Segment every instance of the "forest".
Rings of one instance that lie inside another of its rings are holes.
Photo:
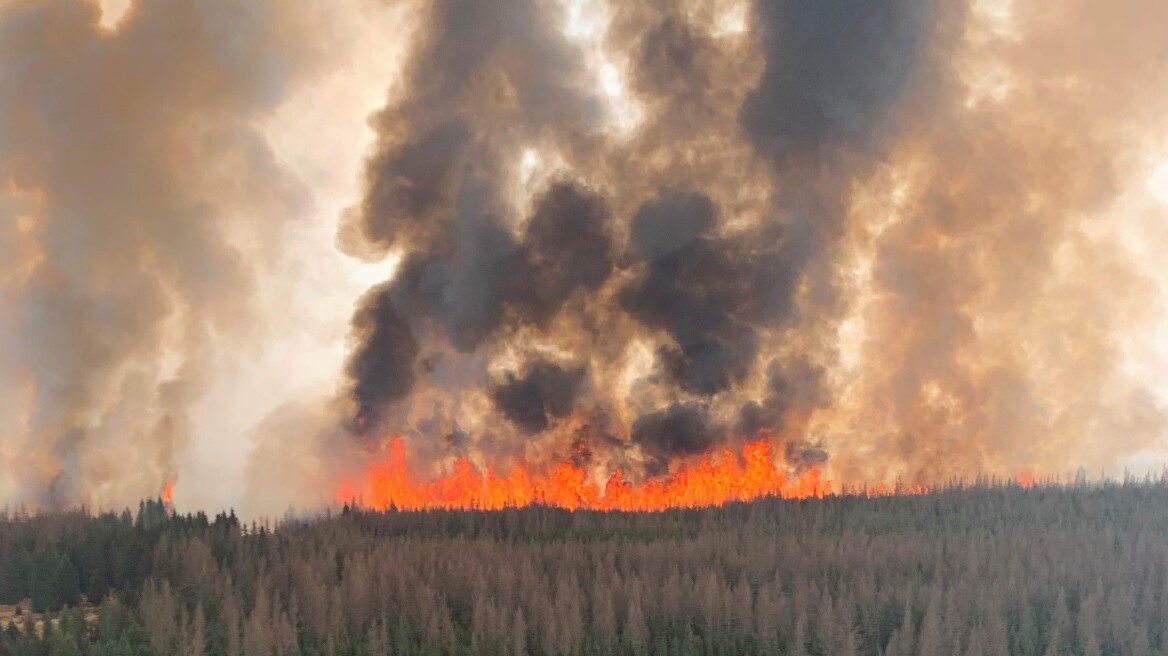
[[[479,654],[500,656],[764,654],[810,656],[1023,655],[1142,656],[1168,653],[1168,479],[1025,487],[1010,483],[955,484],[928,494],[874,497],[846,494],[806,500],[766,499],[714,508],[647,513],[592,512],[533,507],[488,511],[373,512],[345,507],[317,517],[250,523],[233,515],[179,514],[157,500],[120,513],[6,511],[0,518],[0,653],[6,656],[231,656],[312,654],[329,656]]]

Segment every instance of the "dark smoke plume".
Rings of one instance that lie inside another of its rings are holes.
[[[360,304],[360,309],[353,320],[353,331],[359,345],[350,358],[347,373],[355,381],[352,394],[358,403],[358,430],[377,423],[381,409],[410,393],[415,378],[414,363],[419,349],[407,319],[394,303],[388,286],[372,289]]]
[[[584,377],[584,370],[565,370],[552,363],[542,362],[531,363],[520,378],[509,372],[504,381],[492,389],[492,397],[498,410],[511,421],[528,433],[535,434],[547,429],[552,419],[565,416],[573,411],[574,403]]]
[[[659,348],[658,357],[667,378],[687,392],[709,396],[725,389],[745,376],[755,355],[755,334],[749,326],[734,318],[744,314],[750,298],[744,280],[751,272],[749,254],[735,243],[707,234],[716,223],[716,210],[708,197],[697,193],[681,194],[670,191],[662,199],[645,204],[632,218],[630,247],[633,251],[648,260],[647,270],[640,279],[624,289],[620,297],[621,305],[628,313],[650,327],[665,330],[677,342]]]
[[[749,95],[741,109],[742,126],[760,152],[778,161],[815,149],[867,144],[877,136],[881,121],[902,97],[912,77],[918,70],[933,31],[936,11],[934,0],[911,3],[861,0],[832,0],[826,3],[776,0],[756,3],[755,24],[763,44],[765,68],[756,90]]]
[[[653,456],[663,461],[675,456],[695,455],[707,452],[719,441],[718,428],[711,426],[705,411],[698,404],[689,403],[685,404],[674,404],[664,410],[644,415],[638,418],[632,426],[632,440],[643,447]]]
[[[606,281],[613,268],[612,248],[608,232],[609,210],[603,198],[569,184],[556,183],[536,202],[535,212],[527,222],[521,249],[522,258],[505,295],[521,321],[544,326],[575,291],[594,292]]]
[[[823,461],[826,446],[844,475],[925,478],[1040,462],[1063,437],[1054,427],[1117,420],[1149,440],[1160,424],[1159,409],[1133,410],[1146,396],[1137,382],[1123,381],[1116,353],[1071,319],[1088,308],[1066,294],[1110,306],[1088,280],[1059,271],[1054,256],[1082,239],[1076,212],[1101,209],[1116,189],[1089,183],[1064,162],[1022,163],[1063,149],[1098,172],[1119,164],[1121,115],[1135,116],[1135,77],[1117,72],[1151,53],[1132,43],[1097,61],[1060,62],[1053,45],[1070,38],[1014,6],[1014,44],[994,31],[991,14],[956,0],[904,3],[886,0],[764,1],[752,3],[743,32],[718,31],[734,2],[609,3],[604,36],[590,43],[573,38],[558,4],[534,2],[435,3],[426,11],[403,86],[377,118],[378,144],[366,168],[366,198],[345,215],[340,243],[364,257],[400,252],[404,263],[390,287],[425,360],[442,363],[431,375],[399,376],[382,410],[380,431],[416,434],[419,420],[460,426],[485,459],[511,434],[529,457],[572,450],[640,452],[651,473],[730,441],[769,436],[795,465]],[[1009,318],[1087,349],[1095,382],[1071,384],[1052,374],[1075,370],[1001,342]],[[1043,84],[1053,70],[1112,87],[1124,100],[1109,101],[1081,86],[1079,103],[1054,113],[1070,130],[1036,129],[1026,118],[1059,101]],[[414,348],[383,349],[394,362],[350,368],[354,390],[389,384],[366,377],[413,369]],[[1011,70],[1015,92],[975,103],[972,70],[999,64]],[[1099,13],[1087,2],[1072,2],[1056,21],[1069,34]],[[1023,308],[1059,289],[1056,314],[1043,318]],[[580,446],[580,426],[598,426],[619,440]],[[1126,389],[1083,409],[1082,394],[1114,383]],[[1117,266],[1111,254],[1077,251],[1087,267]],[[370,327],[361,309],[356,335],[395,334]],[[1138,20],[1133,8],[1107,18],[1115,26]],[[353,351],[355,364],[371,353],[367,338]],[[1011,251],[1026,251],[1024,259],[996,260]],[[1011,447],[1011,439],[1045,447]],[[1132,411],[1147,420],[1123,423]]]
[[[393,274],[356,301],[340,393],[327,403],[294,405],[262,426],[281,435],[258,446],[258,456],[300,476],[336,453],[357,453],[391,435],[404,435],[424,465],[457,453],[487,464],[544,463],[570,454],[595,474],[618,464],[632,477],[663,473],[681,460],[764,437],[793,468],[824,461],[836,480],[933,481],[954,475],[1114,464],[1157,445],[1165,420],[1158,394],[1131,366],[1162,318],[1158,285],[1131,254],[1162,210],[1133,206],[1168,117],[1167,16],[1144,0],[1063,0],[1056,9],[1010,0],[655,0],[648,2],[529,0],[436,0],[401,5],[411,27],[384,36],[409,40],[407,62],[369,126],[373,133],[357,199],[341,216],[337,246],[357,259],[394,262]],[[0,0],[0,497],[44,506],[85,501],[98,508],[158,492],[192,433],[189,409],[205,396],[215,361],[265,337],[258,276],[284,256],[283,228],[313,194],[287,172],[263,127],[313,75],[361,63],[333,61],[332,11],[364,12],[374,3],[256,0],[138,0],[115,27],[103,27],[97,4],[83,0]],[[283,434],[300,423],[325,436],[314,442]]]
[[[825,371],[796,359],[785,363],[774,363],[768,368],[766,394],[762,401],[750,401],[741,408],[737,427],[738,434],[751,435],[770,430],[783,431],[785,417],[794,418],[828,406],[831,400],[824,380]]]

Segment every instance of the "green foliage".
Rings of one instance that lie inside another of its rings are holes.
[[[47,612],[44,632],[13,626],[0,633],[0,654],[7,656],[102,656],[291,654],[340,656],[473,654],[523,656],[709,656],[734,654],[894,656],[933,653],[1091,656],[1168,653],[1168,485],[1150,484],[1023,489],[998,485],[951,489],[927,496],[886,498],[837,497],[811,501],[766,500],[717,508],[648,514],[580,512],[538,507],[494,512],[371,513],[357,509],[325,518],[243,526],[233,514],[172,516],[158,503],[145,501],[135,515],[67,513],[0,518],[0,602],[31,598],[35,612]],[[77,610],[84,596],[98,604],[88,619]]]

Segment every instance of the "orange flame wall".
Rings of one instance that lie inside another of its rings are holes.
[[[537,474],[526,464],[516,463],[507,476],[501,476],[488,466],[483,472],[466,458],[457,459],[451,472],[426,481],[411,472],[408,453],[402,438],[393,438],[384,457],[374,459],[360,476],[346,478],[335,488],[334,501],[376,510],[478,509],[493,510],[537,504],[575,510],[631,511],[652,512],[680,508],[703,508],[768,497],[791,499],[821,498],[835,494],[856,495],[868,498],[928,494],[939,489],[925,484],[879,483],[843,486],[839,491],[814,465],[794,478],[775,463],[770,442],[762,439],[744,445],[741,456],[726,448],[715,458],[708,456],[683,466],[666,478],[636,484],[625,481],[622,469],[615,470],[602,489],[590,481],[585,469],[564,461],[545,474]],[[1023,470],[1003,479],[994,480],[1023,488],[1059,483],[1054,477],[1040,480],[1031,472]],[[166,486],[167,503],[173,480]]]
[[[723,451],[717,459],[707,456],[695,463],[683,466],[667,478],[636,485],[625,481],[622,470],[617,470],[602,489],[589,481],[585,470],[569,463],[559,463],[547,474],[537,474],[523,464],[516,463],[509,474],[502,476],[488,467],[482,473],[467,459],[459,459],[449,474],[425,482],[410,473],[405,445],[396,437],[390,444],[387,456],[369,465],[362,480],[344,480],[335,492],[336,501],[377,509],[496,509],[540,504],[570,509],[645,511],[712,506],[770,496],[789,498],[820,497],[831,493],[831,482],[821,480],[819,471],[814,467],[794,479],[775,465],[770,444],[762,440],[747,444],[739,457],[730,450]]]

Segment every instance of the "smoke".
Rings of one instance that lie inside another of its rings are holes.
[[[1061,471],[1088,463],[1106,466],[1162,437],[1164,413],[1153,392],[1126,372],[1123,344],[1129,335],[1149,336],[1150,321],[1162,312],[1152,284],[1134,265],[1117,238],[1128,218],[1115,211],[1125,187],[1138,184],[1140,135],[1164,126],[1148,112],[1164,109],[1165,72],[1154,62],[1164,57],[1163,17],[1147,21],[1144,3],[1127,2],[1105,8],[1086,2],[1071,2],[1050,17],[1014,2],[998,15],[948,11],[963,21],[944,28],[947,35],[965,29],[967,42],[947,56],[949,82],[913,95],[900,111],[903,135],[890,147],[883,166],[853,195],[852,263],[868,273],[853,283],[854,316],[871,344],[860,349],[846,400],[822,418],[823,426],[860,446],[842,454],[840,465],[859,476],[883,475],[896,463],[915,478],[928,479],[974,470],[1004,471],[1013,468]]]
[[[788,418],[793,421],[816,410],[829,407],[831,397],[824,380],[824,370],[797,359],[786,362],[774,362],[768,367],[766,393],[761,401],[752,401],[743,406],[739,414],[737,430],[740,434],[752,435],[769,430],[782,430]]]
[[[310,11],[290,11],[282,2],[157,0],[134,3],[113,29],[102,25],[98,4],[79,1],[15,0],[0,8],[0,187],[2,203],[0,314],[4,315],[2,383],[6,391],[23,390],[0,424],[2,496],[35,506],[89,505],[103,508],[160,493],[192,431],[188,409],[206,391],[207,369],[220,345],[263,338],[253,303],[253,270],[277,260],[282,226],[306,199],[300,184],[284,171],[255,124],[277,106],[315,60]]]
[[[817,0],[657,0],[640,4],[599,0],[439,0],[395,5],[411,24],[384,38],[408,42],[405,66],[374,116],[358,194],[340,215],[336,248],[392,272],[355,300],[340,377],[329,398],[296,399],[257,426],[247,475],[252,497],[281,510],[279,485],[320,485],[393,434],[404,436],[421,469],[464,454],[479,464],[544,463],[576,457],[597,478],[619,465],[631,479],[665,473],[682,460],[762,437],[795,468],[825,462],[835,480],[933,481],[951,476],[1113,465],[1158,443],[1165,424],[1159,392],[1132,372],[1132,343],[1147,342],[1162,314],[1157,287],[1123,242],[1135,223],[1122,199],[1143,181],[1149,135],[1164,133],[1168,105],[1167,20],[1141,0],[1107,4],[1071,0],[1040,10],[1009,0]],[[192,406],[207,396],[218,358],[262,344],[284,308],[261,283],[284,257],[292,223],[315,199],[311,167],[297,180],[262,127],[318,75],[360,66],[332,19],[337,3],[263,0],[139,0],[114,25],[86,0],[7,0],[0,16],[0,496],[39,505],[112,505],[160,491],[192,437]],[[325,115],[320,124],[297,126],[309,151],[353,122]]]
[[[671,456],[701,454],[709,451],[718,440],[718,436],[714,427],[710,426],[708,418],[701,407],[693,403],[675,403],[664,410],[644,415],[635,420],[632,429],[632,439],[655,457],[667,461]]]
[[[936,26],[936,2],[903,3],[841,0],[821,4],[783,0],[757,3],[755,19],[766,61],[761,80],[741,106],[742,127],[759,152],[777,161],[822,148],[877,146],[882,121],[904,95],[911,78],[928,65],[930,41]]]
[[[510,420],[528,433],[535,434],[547,429],[551,419],[568,415],[574,409],[574,402],[582,382],[584,370],[566,370],[551,363],[541,361],[529,364],[523,376],[518,378],[510,372],[506,375],[505,381],[492,389],[492,397],[499,411]]]
[[[754,267],[746,246],[708,234],[717,219],[711,199],[701,194],[668,192],[661,199],[644,204],[632,218],[630,248],[648,262],[634,264],[645,271],[620,292],[620,306],[645,326],[665,331],[674,341],[659,348],[657,357],[666,379],[686,392],[709,396],[726,389],[745,376],[756,353],[754,330],[734,317],[748,317],[748,304],[753,300],[747,283]]]
[[[403,87],[377,119],[378,147],[366,166],[366,198],[345,215],[339,241],[348,251],[367,256],[401,251],[406,264],[391,284],[394,298],[423,342],[421,353],[402,348],[389,377],[369,381],[361,373],[372,339],[356,347],[349,370],[359,425],[374,419],[374,437],[388,432],[424,435],[416,422],[433,423],[432,402],[440,387],[447,424],[523,445],[525,456],[539,456],[541,444],[575,443],[580,424],[602,427],[653,458],[703,453],[726,440],[748,439],[764,429],[793,444],[815,408],[829,405],[825,386],[814,380],[815,393],[790,389],[802,380],[762,382],[769,370],[821,370],[832,365],[832,349],[806,353],[796,346],[806,332],[831,325],[842,311],[828,251],[845,232],[847,191],[857,177],[877,165],[893,107],[926,63],[934,26],[931,6],[759,4],[747,36],[716,36],[682,5],[660,11],[613,7],[599,56],[565,34],[563,8],[552,3],[485,3],[472,8],[437,2],[426,15]],[[596,70],[625,80],[643,118],[630,134],[613,127],[623,121],[587,74]],[[479,374],[431,387],[418,370],[451,360],[475,362]],[[547,354],[593,381],[586,392],[576,393],[575,376],[552,376]],[[396,390],[383,407],[372,411],[362,391],[371,386]],[[653,355],[649,371],[633,371],[633,349],[648,347]],[[357,334],[367,333],[368,306],[358,309]],[[507,371],[503,387],[492,382],[492,371]],[[539,176],[524,168],[549,166]]]
[[[989,472],[1107,462],[1157,440],[1164,414],[1148,388],[1126,375],[1119,343],[1126,329],[1153,316],[1151,286],[1098,229],[1139,140],[1166,98],[1150,90],[1165,74],[1152,65],[1165,46],[1133,2],[1109,11],[1075,1],[1042,18],[1008,2],[994,10],[950,0],[916,3],[851,0],[753,3],[740,30],[724,27],[734,2],[593,3],[590,24],[580,18],[582,4],[531,2],[434,3],[424,10],[406,74],[374,121],[378,141],[365,169],[365,198],[345,213],[338,241],[347,252],[370,258],[401,254],[400,273],[358,307],[347,390],[364,439],[405,434],[432,460],[450,451],[441,436],[458,430],[457,450],[489,462],[519,455],[537,461],[579,449],[611,455],[589,462],[641,461],[650,475],[667,471],[673,461],[760,436],[776,442],[794,467],[824,460],[843,477],[932,479]],[[1106,54],[1065,58],[1058,53],[1084,37]],[[1123,430],[1125,447],[1110,454],[1098,446],[1110,430]]]
[[[379,420],[378,412],[385,406],[407,395],[414,383],[413,361],[417,354],[418,347],[407,320],[394,304],[388,286],[381,286],[370,291],[361,303],[361,309],[353,319],[354,334],[360,344],[349,360],[348,374],[355,381],[352,392],[359,405],[358,417],[362,424]]]

